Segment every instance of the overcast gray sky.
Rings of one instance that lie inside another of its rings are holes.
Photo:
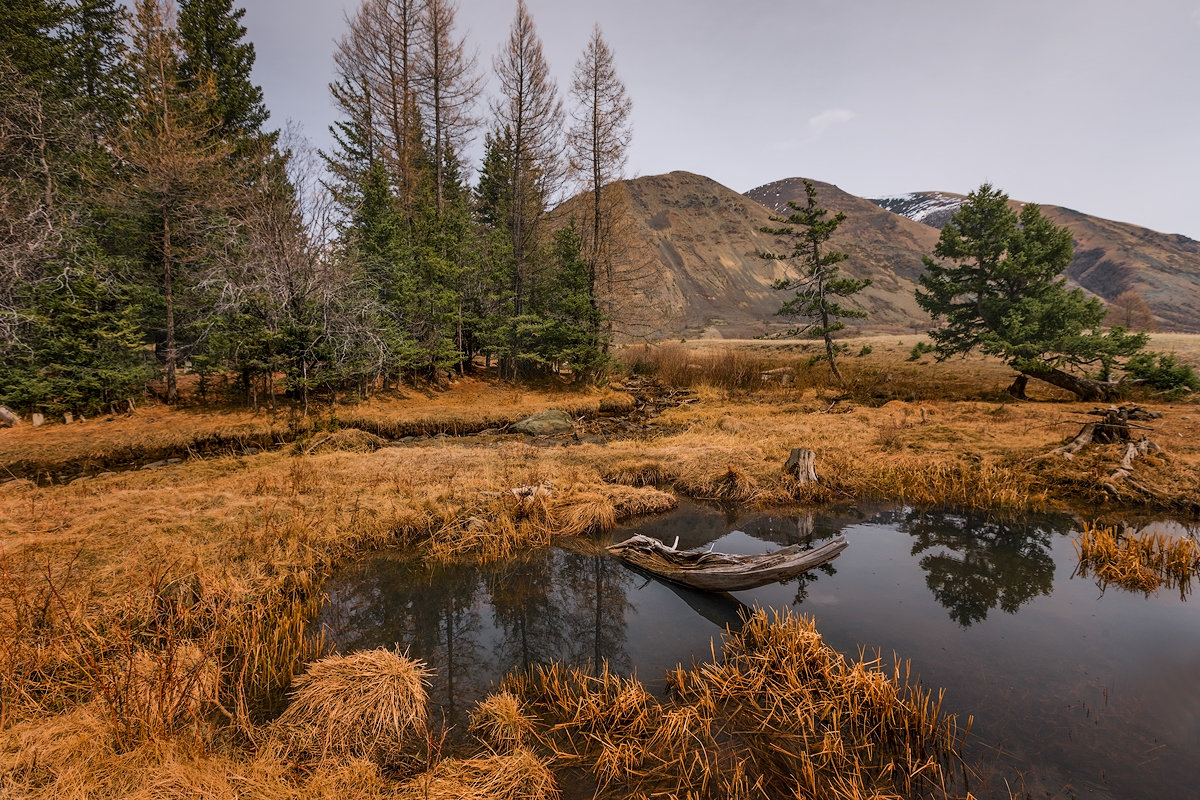
[[[987,179],[1017,199],[1059,205],[1200,240],[1200,0],[568,0],[526,0],[563,92],[595,21],[601,25],[634,103],[630,175],[651,175],[680,169],[703,174],[740,192],[780,178],[803,176],[828,181],[862,197],[932,189],[966,193]],[[255,78],[263,87],[275,127],[295,119],[316,145],[325,147],[334,112],[328,98],[333,46],[358,0],[240,0],[257,54]],[[486,74],[514,16],[515,0],[460,0],[458,20]]]

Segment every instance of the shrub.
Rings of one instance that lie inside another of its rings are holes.
[[[1126,370],[1129,375],[1148,386],[1160,391],[1169,392],[1196,391],[1200,390],[1200,378],[1190,366],[1178,362],[1174,354],[1166,353],[1144,352],[1131,357],[1127,363]]]
[[[913,347],[910,352],[908,361],[918,361],[923,355],[934,351],[935,347],[931,342],[925,341],[918,341]]]

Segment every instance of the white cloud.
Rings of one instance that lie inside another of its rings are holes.
[[[849,109],[838,108],[824,110],[809,120],[810,129],[814,137],[820,137],[833,126],[849,122],[856,118],[857,114]]]

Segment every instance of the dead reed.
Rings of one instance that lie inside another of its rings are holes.
[[[678,503],[674,496],[652,488],[603,483],[560,489],[551,484],[540,483],[486,494],[481,505],[466,516],[458,516],[430,535],[427,542],[428,551],[433,558],[444,560],[468,558],[484,561],[507,557],[532,546],[546,546],[555,538],[608,531],[621,519],[669,510]]]
[[[431,771],[414,778],[402,786],[392,797],[402,800],[427,800],[431,798],[455,798],[459,800],[556,800],[560,795],[554,776],[547,764],[530,751],[519,746],[506,753],[463,759],[454,758],[443,760]]]
[[[941,698],[915,684],[899,663],[886,674],[879,659],[849,661],[823,643],[811,620],[786,612],[773,614],[756,610],[740,632],[727,633],[723,651],[707,663],[669,673],[670,701],[660,704],[636,679],[617,676],[603,665],[596,675],[555,665],[508,678],[504,689],[521,700],[554,759],[587,768],[604,796],[869,798],[873,797],[950,797],[953,781],[951,770],[968,730],[941,712]]]
[[[672,386],[686,388],[705,386],[735,392],[749,392],[757,390],[772,382],[783,382],[783,373],[769,374],[771,370],[777,369],[780,365],[744,348],[733,347],[696,349],[673,343],[627,348],[623,355],[626,369],[632,373],[650,375]],[[789,369],[787,373],[787,383],[794,384],[795,374]]]
[[[1114,584],[1124,588],[1148,594],[1162,588],[1179,588],[1182,597],[1190,593],[1191,581],[1200,571],[1200,547],[1195,540],[1187,537],[1174,537],[1156,532],[1142,532],[1131,535],[1125,534],[1118,528],[1086,524],[1073,543],[1079,560],[1077,571],[1083,578],[1093,573],[1102,584]]]
[[[471,715],[470,728],[485,746],[498,748],[503,752],[508,752],[529,742],[535,737],[534,720],[523,712],[518,698],[508,692],[499,692],[489,696],[479,703]]]
[[[293,681],[290,704],[272,726],[273,733],[282,743],[286,752],[318,759],[366,758],[381,765],[396,765],[410,759],[424,746],[426,738],[428,670],[423,663],[387,649],[375,649],[346,655],[332,655],[315,662]]]

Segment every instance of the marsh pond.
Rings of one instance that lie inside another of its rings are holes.
[[[615,670],[636,674],[651,691],[666,692],[665,670],[711,659],[726,626],[737,626],[746,607],[790,608],[813,617],[826,642],[853,659],[863,652],[907,660],[925,686],[946,689],[943,711],[975,719],[964,755],[978,777],[971,789],[979,797],[1183,798],[1199,796],[1200,776],[1200,598],[1165,589],[1149,596],[1099,584],[1075,573],[1077,519],[1066,515],[1011,517],[873,505],[800,512],[725,510],[684,502],[676,511],[612,531],[600,541],[577,541],[482,567],[437,567],[381,552],[346,566],[327,583],[329,598],[314,624],[337,651],[395,645],[428,662],[435,672],[430,696],[449,725],[462,729],[472,706],[508,671],[554,661],[590,665],[606,659]],[[796,543],[818,544],[840,533],[851,543],[836,561],[784,583],[723,595],[701,593],[637,574],[603,552],[602,543],[621,540],[636,531],[691,547],[752,554]]]

